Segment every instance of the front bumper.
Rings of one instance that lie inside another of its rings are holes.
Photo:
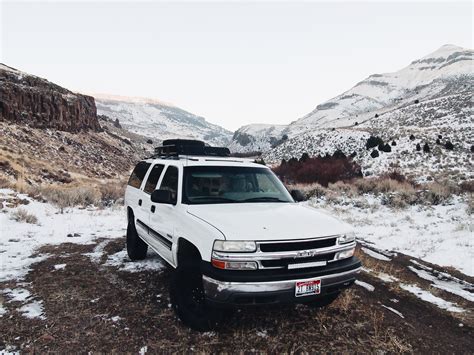
[[[207,275],[203,275],[203,284],[207,301],[212,304],[218,306],[234,306],[289,303],[306,303],[336,292],[348,287],[354,283],[356,275],[361,271],[361,263],[356,258],[352,258],[350,266],[345,263],[339,268],[331,268],[331,270],[313,270],[294,275],[290,278],[268,281],[231,281],[219,279]],[[303,281],[314,278],[321,279],[321,292],[319,295],[295,297],[295,285],[296,281]],[[252,271],[242,271],[246,273],[252,273]]]

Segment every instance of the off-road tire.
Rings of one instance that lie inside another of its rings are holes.
[[[148,246],[138,235],[133,219],[131,218],[128,223],[126,239],[127,251],[129,257],[132,261],[141,260],[145,259],[147,254]]]
[[[316,300],[306,303],[304,304],[307,306],[311,308],[322,308],[327,306],[334,302],[338,297],[340,294],[340,292],[336,292],[325,296]]]
[[[224,317],[224,311],[219,309],[214,308],[208,305],[205,299],[201,273],[198,266],[188,265],[183,265],[174,270],[171,281],[170,296],[172,306],[179,319],[187,326],[198,331],[207,331],[215,329],[217,325],[221,322]]]

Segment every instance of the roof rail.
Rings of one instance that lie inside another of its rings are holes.
[[[155,148],[155,154],[148,158],[179,159],[179,155],[194,156],[201,156],[224,157],[229,157],[230,153],[229,149],[225,147],[213,147],[206,145],[204,142],[197,140],[173,139],[163,140],[163,145]]]

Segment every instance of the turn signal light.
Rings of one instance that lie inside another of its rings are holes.
[[[220,269],[231,270],[254,270],[258,269],[257,263],[256,262],[248,261],[226,261],[215,259],[211,259],[211,264],[215,267]]]

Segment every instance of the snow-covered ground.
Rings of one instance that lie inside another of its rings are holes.
[[[1,258],[0,281],[4,281],[12,279],[20,279],[28,273],[30,265],[44,259],[48,255],[39,255],[31,258],[37,249],[44,245],[55,245],[69,242],[81,244],[88,244],[99,238],[116,238],[124,235],[126,225],[124,208],[100,209],[95,207],[66,209],[62,214],[59,209],[49,204],[32,200],[25,195],[18,195],[18,197],[28,200],[29,204],[14,208],[4,208],[0,214],[0,254]],[[23,209],[37,217],[39,223],[31,224],[12,220],[12,212],[19,208]],[[13,190],[0,189],[0,199],[5,199],[16,194]]]
[[[314,199],[307,203],[317,208],[321,208],[334,214],[354,227],[360,240],[374,244],[379,250],[398,251],[416,257],[441,266],[451,266],[470,276],[474,276],[474,252],[473,237],[474,227],[471,216],[467,212],[467,204],[458,197],[454,197],[451,203],[447,205],[424,206],[416,205],[403,209],[398,210],[382,204],[381,198],[372,196],[365,196],[351,199],[342,198],[336,202],[329,202],[324,198]]]

